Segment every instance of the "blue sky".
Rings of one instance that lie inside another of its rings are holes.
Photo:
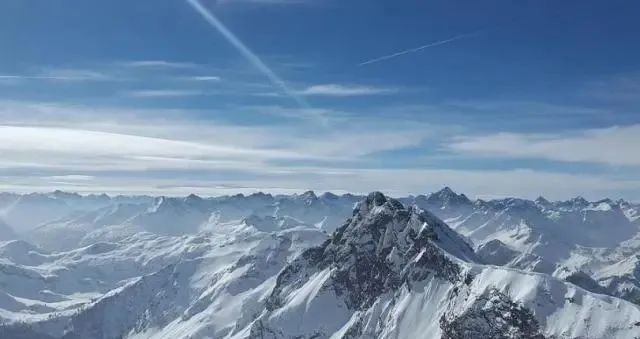
[[[55,189],[84,192],[176,194],[220,194],[257,191],[288,192],[308,189],[359,192],[379,190],[396,195],[429,192],[446,185],[473,196],[547,196],[555,200],[580,195],[595,199],[606,196],[640,200],[640,43],[640,3],[629,1],[410,1],[212,0],[67,1],[11,0],[0,3],[0,189],[10,191],[45,191]]]

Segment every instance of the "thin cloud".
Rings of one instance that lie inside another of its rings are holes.
[[[140,98],[148,98],[171,97],[179,97],[194,96],[205,95],[206,93],[202,91],[194,90],[177,90],[169,89],[167,90],[144,90],[130,91],[125,93],[126,96]]]
[[[188,80],[199,81],[208,82],[206,81],[217,82],[223,80],[218,76],[194,76],[192,77],[187,78]]]
[[[236,169],[251,166],[258,168],[267,159],[306,159],[310,156],[291,151],[236,145],[231,145],[225,141],[213,142],[189,141],[166,137],[153,137],[113,132],[106,132],[86,129],[32,126],[0,126],[0,150],[4,156],[0,163],[0,168],[59,168],[69,170],[97,171],[108,170],[128,170],[132,171],[151,169],[223,168]]]
[[[307,96],[328,96],[341,97],[360,96],[381,95],[392,94],[398,92],[398,90],[393,88],[382,88],[378,87],[354,85],[350,86],[335,84],[325,84],[321,85],[313,85],[297,93]]]
[[[474,32],[472,33],[464,34],[455,36],[447,39],[434,42],[417,47],[401,51],[391,54],[379,57],[362,62],[357,65],[359,66],[363,66],[380,62],[395,58],[401,56],[421,51],[421,50],[446,44],[459,40],[473,37],[478,35],[482,32]]]
[[[67,174],[69,175],[58,175],[46,177],[43,178],[48,179],[59,180],[70,181],[90,181],[95,179],[97,177],[89,175]]]
[[[534,134],[500,133],[481,136],[462,137],[454,141],[448,148],[455,152],[483,156],[489,156],[501,158],[542,159],[554,161],[592,163],[616,166],[640,166],[640,154],[637,149],[640,142],[640,124],[625,126],[585,130],[573,133],[573,135],[563,134]]]
[[[258,70],[264,74],[273,84],[275,86],[281,90],[297,103],[301,108],[309,108],[310,106],[304,99],[291,90],[285,82],[270,68],[252,51],[212,13],[207,9],[197,0],[187,0],[187,3],[191,5],[203,18],[206,22],[218,31],[232,46],[238,50],[242,56]]]
[[[142,60],[138,61],[129,61],[121,64],[128,67],[143,68],[194,68],[198,66],[197,64],[188,62],[180,62],[161,60]]]
[[[87,81],[114,81],[118,79],[99,71],[79,69],[50,69],[34,74],[16,74],[0,75],[0,81],[11,81],[34,80],[57,81],[82,82]]]

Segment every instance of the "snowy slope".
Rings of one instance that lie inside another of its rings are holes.
[[[485,262],[538,272],[551,273],[563,278],[580,270],[616,291],[627,289],[629,283],[639,287],[640,282],[635,283],[633,254],[639,251],[640,208],[634,204],[622,201],[603,200],[592,202],[577,198],[561,202],[551,202],[543,198],[532,201],[512,198],[488,201],[473,200],[448,188],[431,194],[399,199],[406,205],[416,205],[435,214],[449,224],[476,248],[485,250],[483,255]],[[0,199],[4,207],[0,211],[9,220],[8,225],[18,233],[9,238],[21,238],[48,250],[65,251],[99,242],[115,242],[141,231],[162,235],[195,234],[200,231],[210,229],[219,223],[262,219],[261,226],[280,222],[316,226],[331,233],[350,215],[354,204],[363,197],[326,193],[319,196],[311,191],[296,195],[273,195],[260,193],[209,198],[201,198],[194,195],[186,197],[109,197],[105,195],[83,196],[57,191],[52,193],[19,195],[3,194]],[[485,244],[498,240],[501,244],[502,251],[487,252]],[[621,257],[630,258],[621,269],[616,268]],[[495,256],[511,252],[509,260]],[[615,277],[624,277],[625,283],[621,284]]]
[[[565,201],[551,202],[541,197],[533,201],[511,198],[488,201],[469,201],[465,196],[446,189],[430,195],[428,199],[417,197],[405,202],[418,204],[431,209],[435,214],[445,219],[456,230],[475,244],[479,254],[485,263],[508,266],[529,271],[548,273],[563,279],[576,275],[587,275],[590,280],[578,279],[574,282],[584,282],[586,288],[594,281],[611,294],[624,297],[635,302],[640,301],[640,277],[637,257],[640,253],[640,225],[636,216],[640,210],[636,205],[622,201],[603,200],[590,202],[580,197]]]
[[[31,335],[47,334],[54,337],[77,338],[113,338],[140,331],[152,332],[158,330],[195,333],[226,333],[235,327],[234,322],[251,316],[252,302],[273,284],[273,278],[286,263],[307,247],[319,244],[326,239],[326,234],[314,228],[297,227],[277,232],[261,232],[250,226],[234,224],[222,224],[216,231],[187,236],[171,237],[139,233],[118,243],[100,243],[68,252],[48,253],[24,242],[12,242],[1,245],[0,284],[3,288],[0,297],[0,318],[6,325],[0,328],[0,333],[11,333],[27,324]]]
[[[17,239],[17,235],[13,229],[7,224],[2,220],[0,218],[0,241],[4,241]]]
[[[0,338],[288,338],[298,336],[324,338],[632,338],[640,332],[640,307],[618,297],[640,304],[640,239],[639,206],[622,201],[601,200],[593,203],[580,198],[562,202],[510,198],[490,201],[472,200],[447,188],[432,194],[394,200],[376,192],[365,197],[309,193],[274,196],[262,193],[211,198],[195,197],[131,197],[83,196],[61,192],[2,196],[2,214],[23,225],[16,228],[19,240],[0,242]],[[29,210],[43,213],[30,217]]]
[[[352,220],[338,230],[328,242],[305,252],[279,274],[276,285],[268,300],[265,310],[251,326],[237,334],[237,338],[412,338],[416,337],[437,338],[582,338],[634,338],[640,331],[640,307],[622,300],[592,293],[550,276],[478,264],[477,259],[466,243],[444,224],[427,213],[411,208],[406,209],[398,202],[373,193],[356,211]]]
[[[193,195],[186,197],[120,197],[64,195],[60,192],[20,196],[6,212],[6,216],[15,224],[20,224],[20,234],[29,241],[49,250],[69,250],[80,246],[102,241],[116,241],[121,238],[141,231],[170,236],[186,234],[194,234],[212,227],[219,223],[236,222],[253,217],[265,219],[273,218],[290,223],[309,225],[331,232],[350,215],[354,205],[361,197],[350,195],[339,196],[328,193],[318,196],[310,191],[300,195],[281,196],[259,193],[246,196],[240,195],[211,198],[203,198]],[[28,211],[36,211],[38,215],[32,217]]]

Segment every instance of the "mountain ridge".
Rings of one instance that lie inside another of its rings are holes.
[[[605,199],[591,202],[582,199],[560,202],[511,198],[487,201],[472,200],[447,188],[433,194],[395,199],[376,191],[366,196],[305,193],[289,196],[264,194],[238,195],[220,198],[182,197],[120,197],[103,207],[103,196],[84,202],[82,196],[58,193],[46,197],[36,196],[34,200],[65,202],[69,214],[36,227],[34,232],[21,235],[49,237],[52,244],[62,245],[59,240],[82,234],[65,245],[68,249],[46,250],[23,240],[0,243],[0,305],[0,333],[44,335],[72,338],[91,336],[139,338],[185,337],[204,338],[211,333],[229,338],[288,337],[413,337],[431,333],[434,338],[574,338],[612,333],[611,338],[630,338],[640,317],[640,255],[640,232],[611,232],[638,228],[635,204]],[[557,228],[584,229],[584,234],[559,233]],[[611,247],[615,239],[609,232],[629,238]],[[11,204],[20,200],[32,203],[28,198],[6,199],[9,213]],[[585,247],[595,240],[608,247]],[[122,316],[110,314],[116,309],[128,310]],[[174,308],[175,312],[162,312],[165,307]],[[100,324],[112,324],[100,331]],[[164,301],[154,307],[157,297]],[[222,305],[232,305],[227,313]]]

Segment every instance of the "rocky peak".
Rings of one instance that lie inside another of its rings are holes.
[[[374,215],[382,213],[393,213],[399,210],[405,209],[405,207],[398,201],[394,199],[388,198],[380,192],[371,192],[363,201],[359,202],[354,210],[354,216],[364,216],[370,214]]]
[[[245,197],[246,196],[242,193],[238,193],[236,194],[235,194],[229,197],[229,199],[236,200],[244,199]]]
[[[203,201],[204,200],[200,197],[194,194],[190,194],[185,198],[185,202],[188,203],[199,203]]]
[[[455,196],[457,195],[450,187],[446,186],[434,194],[436,194],[442,196]]]
[[[270,194],[259,191],[259,192],[252,193],[250,196],[249,194],[249,198],[262,199],[270,199],[274,197]]]
[[[328,200],[335,200],[339,198],[339,196],[333,193],[329,192],[326,192],[321,195],[321,199]]]
[[[581,196],[579,196],[564,202],[559,203],[563,207],[571,208],[576,209],[581,209],[586,207],[591,203]]]
[[[272,297],[272,305],[277,307],[280,293],[285,290],[287,285],[308,277],[308,271],[319,271],[330,268],[332,284],[337,295],[344,295],[348,306],[357,309],[366,306],[382,293],[397,288],[403,284],[425,279],[432,276],[453,282],[460,280],[460,269],[451,255],[463,260],[475,260],[475,255],[472,249],[453,231],[438,218],[414,206],[406,207],[396,200],[385,196],[379,192],[373,192],[357,205],[351,218],[333,234],[331,239],[320,247],[309,249],[281,273]]]
[[[314,191],[310,190],[303,193],[299,196],[299,198],[306,202],[312,202],[318,199],[318,198]]]
[[[537,197],[534,202],[538,205],[544,208],[548,208],[552,206],[552,203],[548,200],[545,198],[541,196]]]
[[[532,312],[523,306],[514,302],[507,295],[493,289],[486,292],[477,299],[468,310],[461,314],[450,313],[443,316],[440,321],[443,339],[463,339],[486,338],[517,339],[546,339],[540,332],[540,327]]]
[[[78,199],[83,197],[76,193],[65,192],[60,190],[56,190],[50,194],[51,196],[52,197],[58,199]]]
[[[473,202],[464,194],[458,194],[448,187],[444,187],[444,188],[437,192],[431,194],[427,197],[427,201],[432,204],[445,206],[452,205],[469,205]]]

